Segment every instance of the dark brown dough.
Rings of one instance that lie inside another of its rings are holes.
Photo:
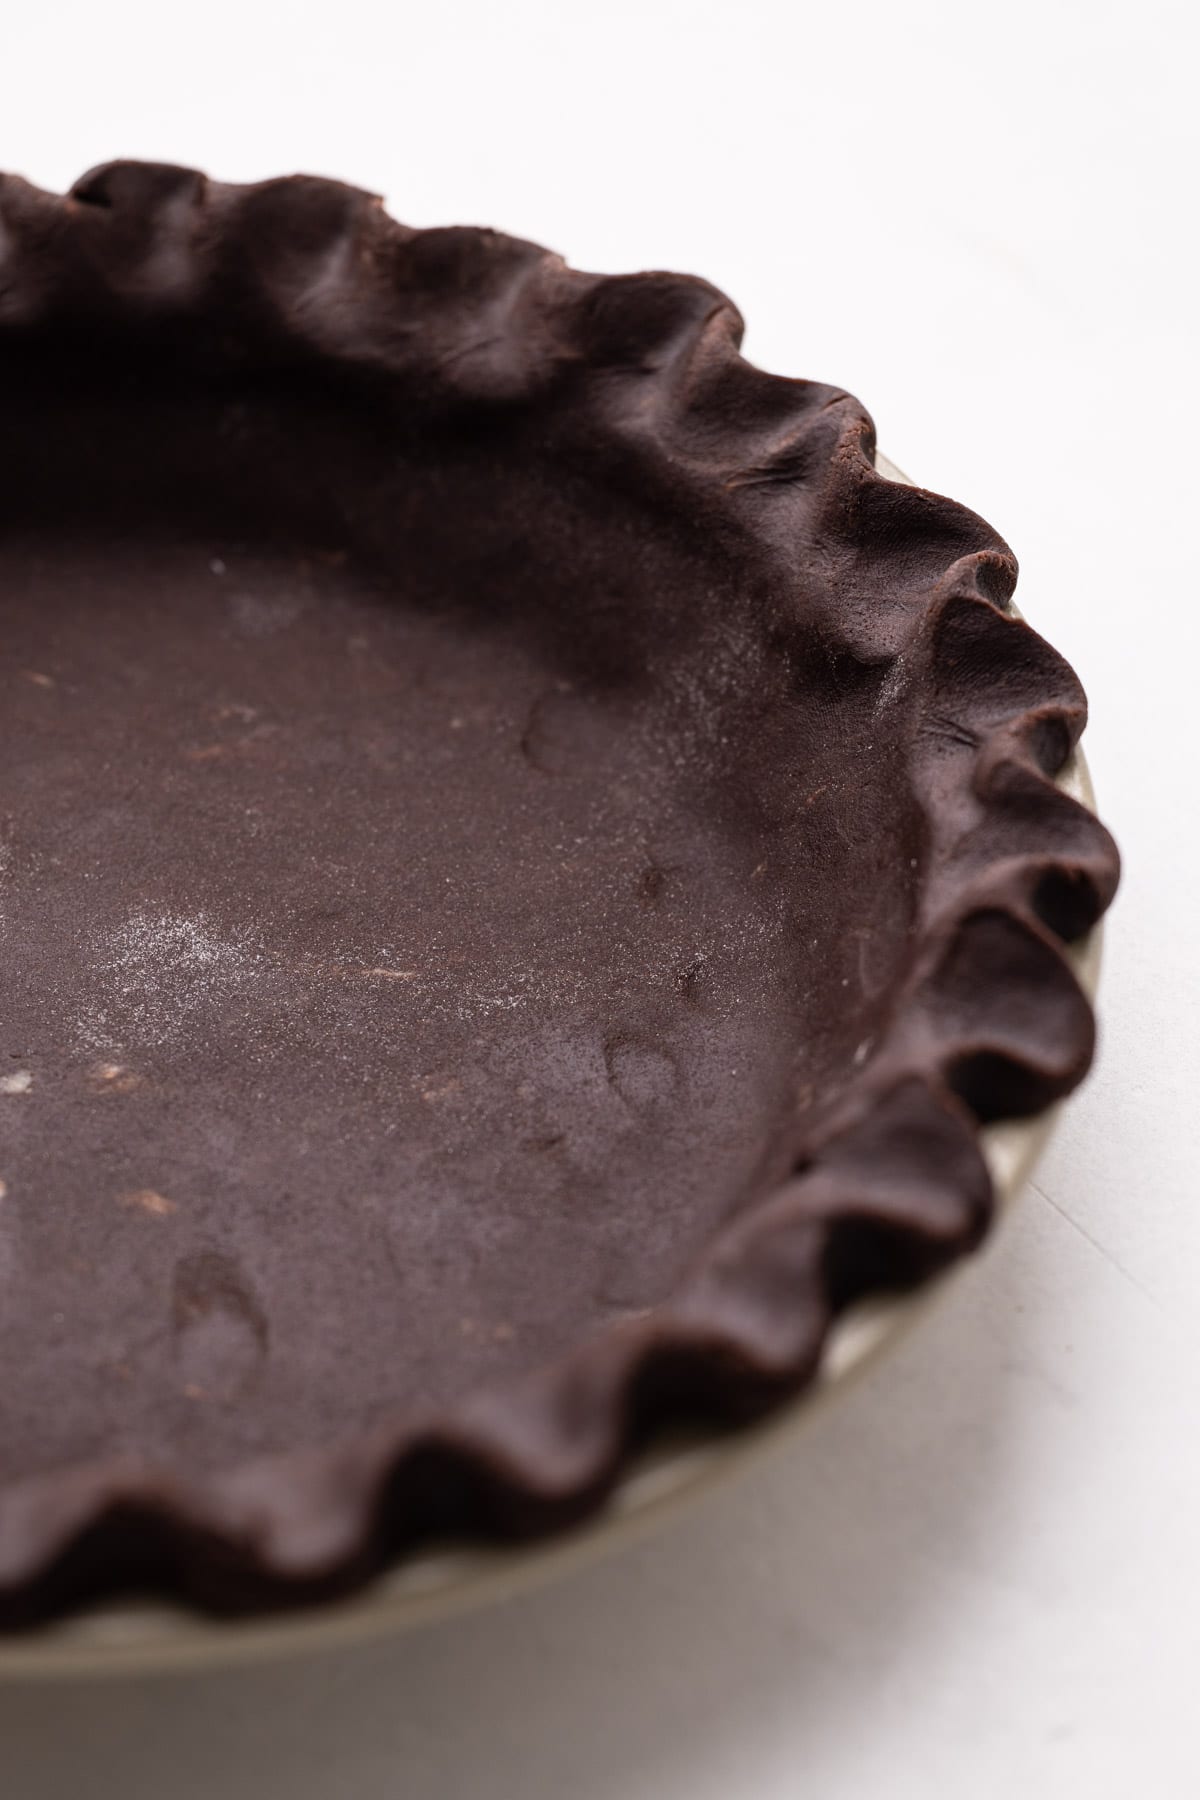
[[[1083,725],[1084,697],[1067,665],[1008,611],[1013,556],[974,513],[876,474],[867,414],[840,390],[761,374],[738,357],[739,316],[716,289],[683,276],[587,277],[533,246],[482,230],[406,231],[359,191],[301,177],[239,189],[181,170],[123,163],[94,172],[65,199],[0,182],[0,1602],[14,1621],[123,1580],[165,1582],[212,1606],[269,1604],[347,1585],[424,1529],[547,1531],[596,1503],[638,1432],[680,1412],[743,1418],[804,1383],[836,1310],[867,1289],[911,1283],[979,1242],[991,1205],[977,1122],[1040,1109],[1081,1079],[1092,1051],[1092,1016],[1061,954],[1112,897],[1117,857],[1104,830],[1051,782]]]

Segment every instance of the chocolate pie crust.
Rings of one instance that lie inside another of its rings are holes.
[[[1063,954],[1112,899],[1118,857],[1103,827],[1053,783],[1085,723],[1085,698],[1069,666],[1008,608],[1017,568],[1005,543],[964,506],[878,475],[868,415],[842,390],[762,373],[739,357],[740,315],[716,288],[680,275],[586,276],[537,246],[481,229],[407,230],[362,191],[300,176],[238,188],[174,167],[118,163],[87,174],[64,199],[0,178],[0,1620],[12,1627],[116,1586],[160,1586],[215,1610],[272,1606],[345,1590],[425,1533],[541,1534],[596,1507],[637,1441],[662,1422],[752,1418],[810,1380],[835,1315],[863,1293],[912,1285],[979,1244],[993,1208],[979,1125],[1041,1110],[1081,1080],[1093,1050],[1093,1017]]]

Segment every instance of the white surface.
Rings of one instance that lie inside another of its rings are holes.
[[[412,223],[482,220],[552,243],[585,268],[694,267],[729,289],[749,318],[748,352],[767,367],[843,382],[868,399],[887,447],[916,477],[977,505],[1018,548],[1024,610],[1075,661],[1093,696],[1089,758],[1128,867],[1107,940],[1102,1061],[1011,1226],[916,1338],[778,1457],[655,1540],[527,1600],[385,1645],[254,1675],[0,1692],[0,1783],[23,1800],[426,1798],[646,1800],[864,1800],[937,1794],[1176,1798],[1200,1792],[1193,1714],[1200,1671],[1200,1201],[1190,1115],[1200,1063],[1200,938],[1194,929],[1197,621],[1190,426],[1200,394],[1196,356],[1194,9],[1178,4],[881,5],[536,5],[383,5],[151,7],[113,0],[5,20],[0,164],[60,187],[89,163],[122,153],[194,162],[235,179],[305,167],[374,186]]]

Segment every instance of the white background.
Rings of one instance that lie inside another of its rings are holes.
[[[1107,940],[1101,1061],[1016,1216],[922,1332],[777,1457],[646,1544],[526,1600],[387,1645],[258,1674],[0,1693],[0,1785],[16,1799],[433,1800],[739,1800],[1029,1796],[1172,1800],[1200,1792],[1200,1200],[1195,1143],[1198,1030],[1196,712],[1200,711],[1196,508],[1196,11],[1186,4],[936,3],[481,3],[73,4],[7,9],[0,164],[53,188],[117,154],[191,162],[231,180],[306,169],[373,187],[410,223],[486,222],[547,242],[593,270],[670,266],[702,272],[731,292],[749,319],[748,353],[769,368],[850,385],[872,408],[884,447],[910,474],[983,510],[1019,552],[1023,608],[1076,663],[1093,698],[1089,751],[1104,812],[1121,840],[1127,871]]]

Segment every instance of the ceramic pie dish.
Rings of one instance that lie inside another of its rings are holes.
[[[361,192],[306,178],[228,188],[181,169],[120,163],[55,198],[10,178],[0,188],[0,510],[0,1017],[0,1283],[0,1619],[15,1632],[108,1593],[151,1587],[212,1615],[334,1602],[434,1535],[537,1542],[596,1513],[653,1431],[758,1419],[813,1382],[837,1321],[865,1296],[913,1289],[980,1243],[995,1205],[980,1133],[1000,1119],[1039,1116],[1086,1072],[1093,1020],[1067,950],[1091,932],[1117,881],[1112,840],[1061,782],[1085,716],[1072,671],[1011,609],[1012,553],[976,514],[879,472],[867,414],[842,391],[760,373],[738,356],[739,316],[707,283],[675,276],[586,277],[536,247],[481,230],[406,231]]]

